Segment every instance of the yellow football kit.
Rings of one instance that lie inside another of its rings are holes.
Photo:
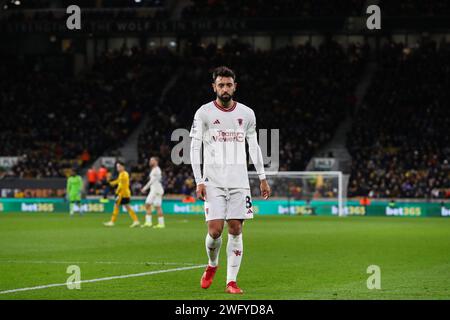
[[[113,215],[111,221],[114,222],[116,221],[119,210],[120,205],[126,205],[130,203],[131,194],[129,176],[128,172],[122,171],[119,175],[117,179],[110,182],[110,185],[117,186],[116,191],[116,203],[114,207]],[[129,205],[127,209],[131,218],[135,221],[139,220],[138,219],[135,213]]]

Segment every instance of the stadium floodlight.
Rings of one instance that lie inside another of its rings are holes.
[[[324,212],[342,217],[345,216],[346,195],[344,179],[343,173],[339,171],[283,171],[279,172],[266,172],[266,176],[272,191],[272,199],[276,199],[286,203],[288,213],[294,214],[300,208],[307,208],[306,214],[312,214]],[[259,195],[259,179],[256,172],[249,172],[250,184],[252,196],[256,199]]]

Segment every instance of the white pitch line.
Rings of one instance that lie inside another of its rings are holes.
[[[184,267],[171,269],[159,270],[141,273],[124,275],[93,279],[72,282],[69,284],[74,285],[84,283],[89,283],[119,279],[123,279],[127,278],[138,277],[156,274],[172,272],[201,268],[205,268],[205,265],[195,265],[197,266]],[[22,288],[0,291],[0,294],[5,294],[18,292],[36,290],[49,288],[54,287],[63,286],[67,286],[67,283],[60,283],[56,284],[51,284],[32,287]]]
[[[0,260],[0,264],[58,264],[106,264],[129,265],[187,265],[187,266],[191,265],[195,265],[194,263],[172,262],[131,262],[109,261],[95,261],[91,262],[87,261],[62,261],[28,260],[3,260],[5,261]]]

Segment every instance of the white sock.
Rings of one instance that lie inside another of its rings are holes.
[[[209,266],[217,267],[218,263],[219,254],[222,242],[222,238],[221,235],[218,239],[213,239],[208,232],[205,241],[206,250],[209,260],[208,262]]]
[[[151,215],[147,215],[146,213],[145,218],[145,222],[149,224],[152,224],[152,217]]]
[[[164,225],[165,224],[164,221],[164,217],[158,217],[158,224],[160,225]]]
[[[243,251],[243,247],[242,234],[236,235],[228,234],[227,253],[227,285],[231,281],[236,281],[240,266],[242,258]]]

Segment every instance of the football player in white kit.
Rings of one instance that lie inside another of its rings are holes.
[[[190,134],[191,139],[191,163],[197,187],[196,192],[198,198],[204,201],[204,207],[208,230],[205,241],[206,249],[209,260],[206,269],[201,278],[201,287],[207,289],[211,285],[218,266],[218,259],[222,241],[222,232],[226,220],[228,227],[227,260],[227,269],[226,292],[234,294],[244,293],[237,285],[236,281],[243,253],[242,228],[244,220],[253,218],[253,213],[247,168],[245,145],[246,139],[249,147],[249,153],[260,180],[260,190],[264,199],[268,199],[271,191],[266,179],[261,150],[257,142],[256,125],[256,119],[253,110],[246,106],[233,100],[233,96],[236,89],[235,75],[233,71],[226,67],[219,67],[214,70],[212,87],[217,96],[216,100],[203,105],[199,108],[195,114]],[[201,171],[201,149],[203,143],[203,175]]]
[[[162,197],[164,193],[164,190],[161,182],[162,178],[162,174],[161,170],[159,166],[159,159],[156,157],[151,157],[149,161],[149,165],[151,169],[149,176],[149,180],[147,184],[141,189],[142,193],[145,193],[149,188],[150,190],[146,199],[145,204],[146,213],[144,226],[143,224],[142,227],[152,227],[152,210],[154,206],[156,210],[158,215],[158,224],[153,227],[156,228],[165,228],[164,218],[162,210]]]

